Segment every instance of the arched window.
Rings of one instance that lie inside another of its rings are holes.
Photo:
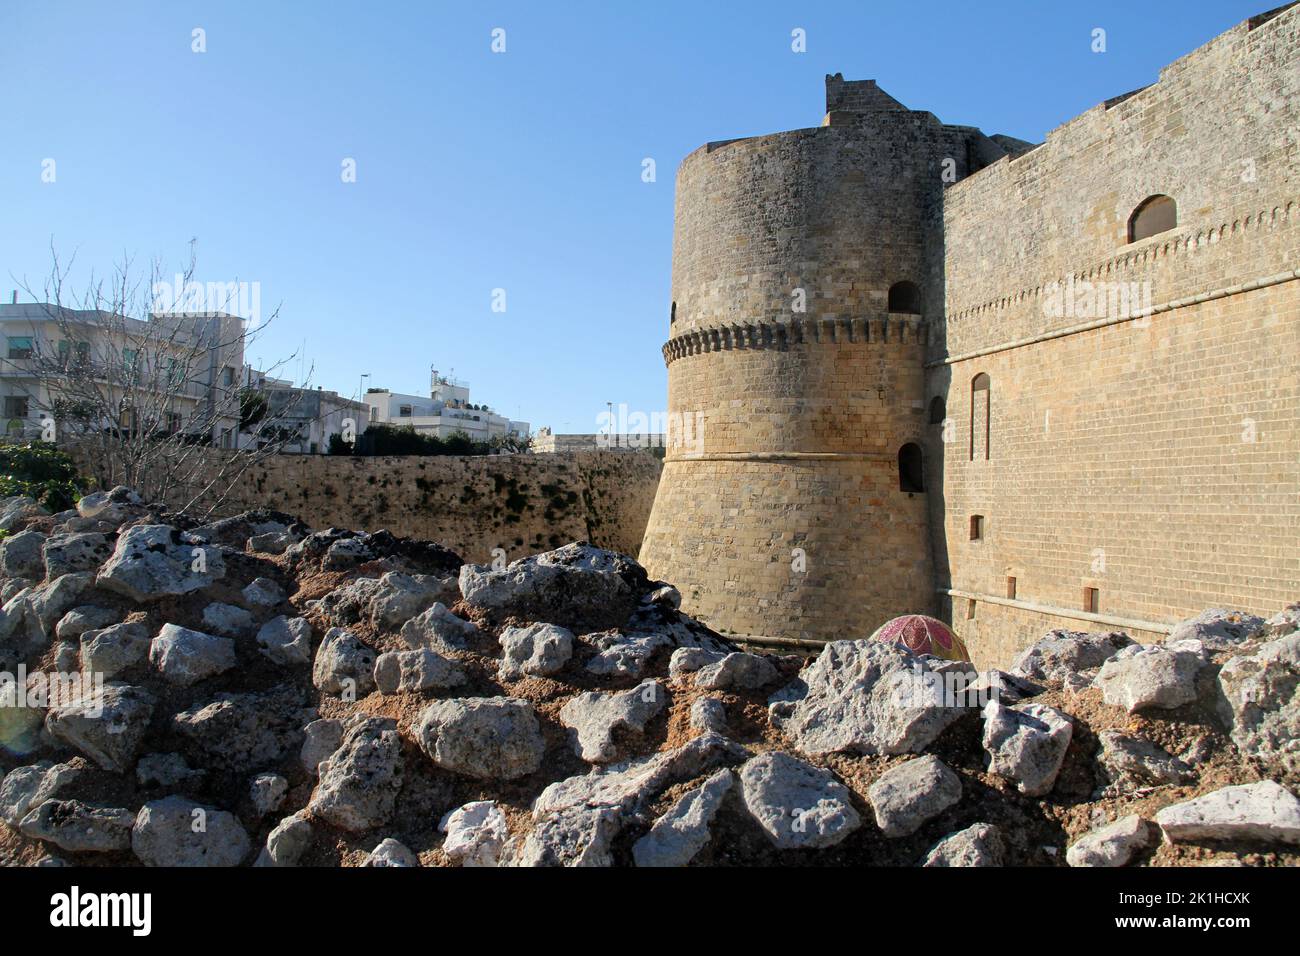
[[[970,460],[976,460],[977,452],[982,450],[982,456],[986,461],[990,457],[989,446],[991,407],[991,381],[987,373],[981,373],[973,378],[971,388],[970,419]]]
[[[911,493],[924,493],[924,470],[922,449],[915,443],[906,443],[898,451],[898,464],[900,491]]]
[[[1177,224],[1177,209],[1175,200],[1165,195],[1153,195],[1138,205],[1129,218],[1128,227],[1128,242],[1135,242],[1174,228]]]
[[[676,316],[676,304],[674,300],[671,305],[670,314],[670,326],[675,324]]]
[[[929,407],[929,424],[942,424],[946,417],[946,402],[943,396],[934,396],[931,401]]]
[[[918,315],[922,313],[922,299],[920,289],[913,283],[909,281],[901,281],[891,286],[888,293],[888,311],[892,313],[913,314]]]

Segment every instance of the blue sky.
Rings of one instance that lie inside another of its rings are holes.
[[[0,0],[0,107],[6,135],[0,154],[0,289],[41,284],[50,267],[49,245],[104,273],[124,254],[182,267],[196,237],[200,280],[260,282],[263,312],[279,303],[281,315],[249,352],[264,365],[303,348],[317,384],[355,395],[363,372],[371,385],[424,393],[431,364],[470,382],[472,400],[558,431],[593,432],[608,400],[648,412],[665,406],[666,376],[659,350],[668,324],[674,173],[681,158],[706,141],[818,125],[826,72],[876,80],[896,98],[945,120],[1041,142],[1045,132],[1104,99],[1157,80],[1159,68],[1269,5],[1269,0],[953,3],[890,2],[548,3],[35,2]],[[1096,26],[1108,32],[1104,55],[1089,49]],[[794,28],[806,30],[807,53],[790,51]],[[505,29],[506,53],[491,52],[492,29]],[[642,160],[656,160],[657,182],[642,182]],[[492,290],[506,289],[506,312],[492,312]],[[206,32],[207,53],[191,51],[193,29]],[[356,183],[340,180],[345,157],[356,161]],[[55,159],[56,182],[41,182],[42,161]]]

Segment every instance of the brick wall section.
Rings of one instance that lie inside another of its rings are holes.
[[[951,428],[931,427],[930,449],[943,463],[943,495],[930,509],[939,587],[1001,597],[1012,574],[1020,602],[1079,610],[1085,586],[1099,589],[1101,613],[1166,625],[1214,605],[1271,613],[1300,596],[1300,314],[1297,102],[1300,91],[1300,8],[1294,8],[1252,31],[1244,23],[1162,71],[1159,83],[1107,107],[1099,106],[1051,133],[1044,145],[1019,159],[999,162],[947,190],[945,198],[947,364],[931,365],[927,395],[945,395]],[[1034,338],[1106,317],[1046,315],[1042,299],[1050,281],[1149,283],[1155,315],[1038,341]],[[981,658],[1001,664],[1048,626],[1102,626],[978,601],[974,622],[966,621],[966,600],[957,598],[953,623]],[[1167,233],[1128,245],[1126,227],[1131,210],[1151,194],[1166,194],[1178,201],[1179,225]],[[981,372],[991,376],[991,460],[968,460],[972,379]],[[969,515],[986,515],[986,540],[969,541]],[[934,335],[931,346],[941,356],[945,335]]]

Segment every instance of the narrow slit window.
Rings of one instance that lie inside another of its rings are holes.
[[[969,536],[971,541],[976,541],[983,540],[985,528],[984,522],[985,522],[984,516],[978,514],[970,516],[969,529]]]
[[[1016,599],[1017,595],[1017,578],[1013,576],[1007,576],[1006,597],[1009,599]]]
[[[971,388],[970,413],[970,434],[969,457],[972,462],[978,457],[989,460],[991,401],[991,378],[985,373],[981,373],[973,378]]]
[[[1098,588],[1092,587],[1084,587],[1083,611],[1095,614],[1100,613],[1100,592]]]

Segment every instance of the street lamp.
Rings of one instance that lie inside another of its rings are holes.
[[[612,410],[613,403],[607,401],[609,440],[607,443],[607,447],[613,447],[614,435],[614,418]]]
[[[364,373],[360,375],[358,401],[364,401],[365,388],[364,384],[365,380],[371,377],[371,373]]]

